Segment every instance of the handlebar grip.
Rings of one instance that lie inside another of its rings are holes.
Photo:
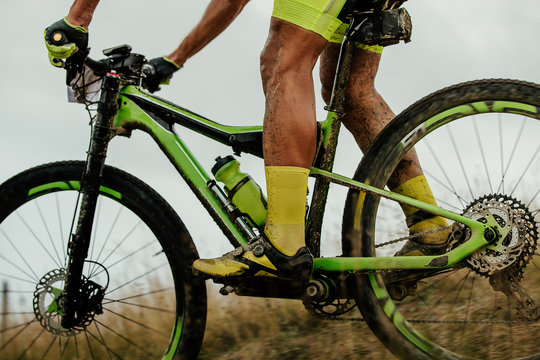
[[[142,67],[143,74],[147,75],[148,76],[153,76],[155,73],[155,67],[152,65],[148,63],[145,63]]]
[[[51,39],[51,43],[52,45],[61,46],[66,44],[70,42],[64,32],[60,31],[56,31],[52,34]]]

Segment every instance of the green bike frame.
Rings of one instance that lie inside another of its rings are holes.
[[[114,121],[114,130],[116,135],[129,136],[132,130],[137,129],[145,131],[154,139],[221,229],[233,246],[246,244],[248,240],[244,234],[235,224],[209,186],[213,182],[211,177],[176,133],[173,127],[176,123],[231,147],[236,154],[243,152],[262,157],[262,126],[243,127],[222,125],[145,92],[140,91],[138,87],[129,85],[121,89],[119,97],[119,109]],[[370,192],[389,199],[418,208],[463,224],[471,229],[471,239],[445,254],[436,256],[385,257],[367,258],[350,257],[318,258],[314,259],[314,269],[325,271],[353,271],[405,269],[442,269],[451,267],[494,240],[497,234],[504,237],[510,229],[500,227],[492,216],[488,218],[486,223],[481,223],[458,214],[405,196],[373,187],[331,172],[333,156],[329,164],[323,164],[326,168],[311,168],[311,174],[324,184],[331,182],[357,190]],[[334,151],[338,140],[332,140],[337,134],[340,125],[339,112],[330,111],[326,120],[321,123],[324,144]],[[325,191],[321,199],[314,198],[311,208],[323,212],[326,195]],[[320,225],[315,226],[308,221],[308,232],[320,234]]]

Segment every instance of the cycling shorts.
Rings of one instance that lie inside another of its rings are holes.
[[[343,23],[341,14],[348,0],[274,0],[273,17],[289,22],[316,33],[333,43],[341,43],[348,25],[347,23]],[[382,52],[382,46],[368,46],[357,42],[357,47],[370,51],[378,53]]]

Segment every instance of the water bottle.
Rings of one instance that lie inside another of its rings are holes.
[[[265,224],[267,216],[266,200],[258,184],[247,174],[240,171],[239,166],[239,162],[231,156],[227,156],[223,158],[221,157],[216,158],[216,163],[211,170],[217,180],[224,184],[228,197],[240,212],[250,223],[254,227],[260,227]]]

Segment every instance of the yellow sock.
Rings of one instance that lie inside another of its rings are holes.
[[[407,219],[407,224],[411,233],[420,233],[448,226],[447,220],[440,216],[431,216],[422,211],[417,208],[407,205],[401,204],[402,209]],[[426,179],[423,174],[405,182],[393,190],[394,192],[414,198],[433,205],[438,206]],[[430,244],[440,244],[446,242],[449,230],[423,236],[419,241]]]
[[[264,232],[275,248],[282,253],[288,256],[293,256],[301,247],[305,246],[305,236],[304,231],[305,209],[309,169],[290,166],[267,166],[265,169],[267,186],[268,214]]]

